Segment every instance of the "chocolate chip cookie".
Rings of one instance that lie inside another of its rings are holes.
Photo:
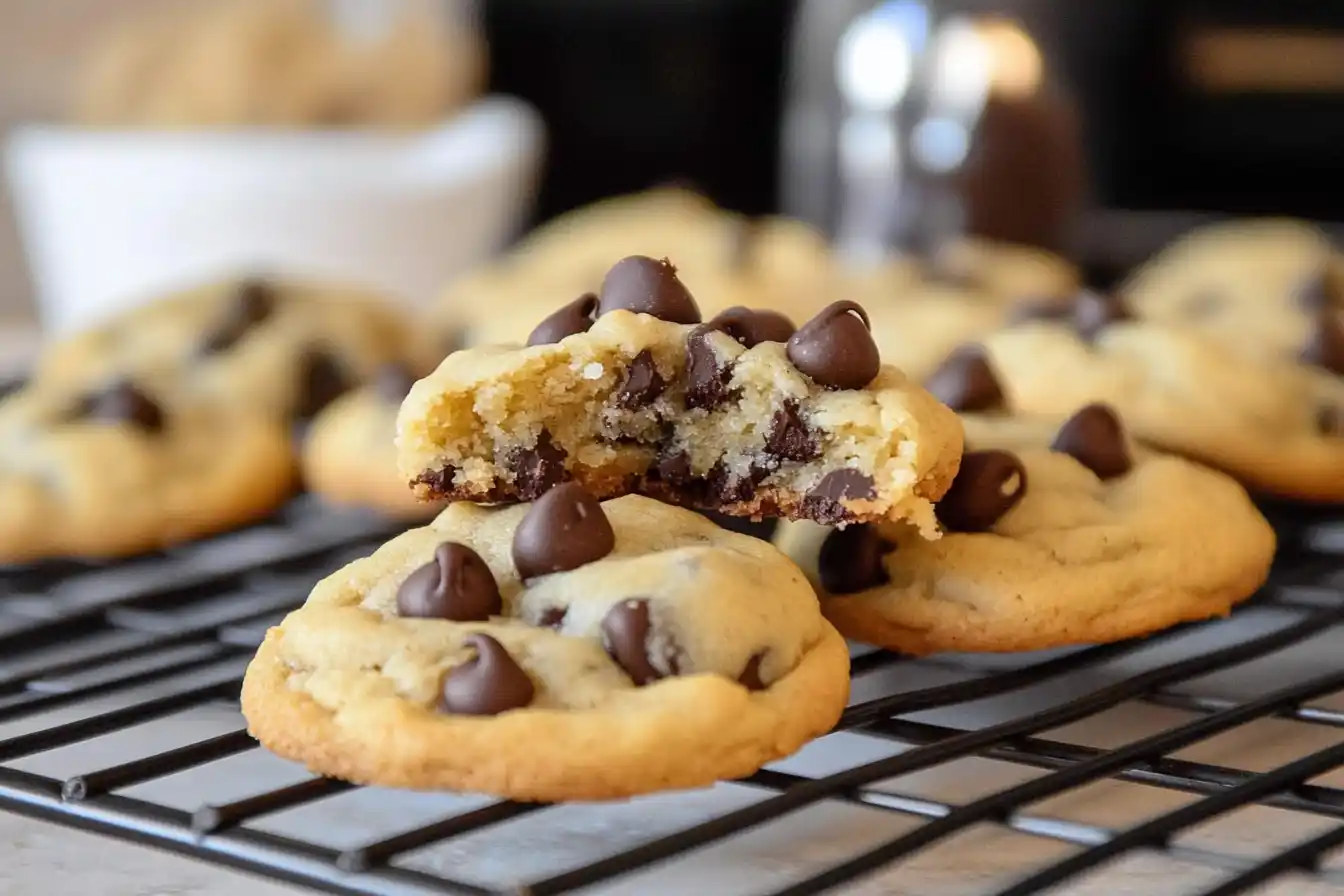
[[[478,791],[523,800],[596,800],[701,786],[752,772],[831,729],[848,696],[848,654],[842,638],[823,620],[803,573],[767,543],[723,530],[696,514],[633,495],[600,504],[575,483],[554,488],[535,504],[494,507],[454,504],[427,527],[409,531],[319,583],[304,606],[268,633],[243,682],[242,705],[251,731],[265,746],[322,774],[384,786]]]
[[[562,216],[537,230],[505,258],[452,284],[438,303],[438,316],[466,331],[470,345],[490,345],[526,341],[532,326],[561,303],[599,290],[612,259],[638,254],[676,259],[679,277],[702,299],[702,310],[709,316],[736,305],[773,308],[794,317],[809,317],[826,304],[831,274],[830,251],[821,235],[800,223],[780,218],[750,218],[722,211],[703,198],[684,190],[664,188],[607,200]]]
[[[291,495],[295,482],[293,457],[286,430],[270,417],[238,407],[220,407],[184,397],[172,383],[126,380],[84,393],[31,384],[0,400],[0,562],[13,563],[60,557],[109,558],[149,551],[244,524],[268,515]]]
[[[386,4],[387,18],[359,16],[357,40],[338,22],[341,7],[304,0],[225,0],[208,4],[173,4],[132,20],[96,42],[77,85],[74,115],[80,124],[93,127],[174,129],[183,128],[299,127],[320,128],[420,128],[435,125],[478,93],[484,79],[485,53],[477,34],[407,4]]]
[[[1228,222],[1199,229],[1160,253],[1122,286],[1121,294],[1137,316],[1195,330],[1248,360],[1296,361],[1305,365],[1312,374],[1323,377],[1344,377],[1344,260],[1321,230],[1304,222],[1271,219]]]
[[[1060,425],[988,411],[965,415],[967,450],[955,483],[937,507],[943,538],[929,541],[901,523],[831,529],[808,523],[784,524],[775,538],[782,548],[805,568],[822,596],[824,613],[846,636],[916,655],[945,651],[1024,651],[1133,638],[1183,622],[1222,615],[1255,592],[1267,576],[1275,546],[1273,531],[1235,480],[1190,461],[1142,449],[1131,442],[1116,414],[1105,405],[1087,405]]]
[[[141,372],[175,375],[184,390],[207,399],[265,410],[285,420],[309,420],[336,397],[370,379],[384,362],[411,362],[427,367],[441,356],[428,333],[418,330],[400,309],[377,296],[336,288],[252,278],[190,290],[124,313],[89,331],[49,346],[38,359],[37,377],[45,382],[87,387]]]
[[[1251,360],[1227,349],[1226,345],[1185,326],[1133,319],[1135,314],[1117,297],[1083,294],[1070,321],[1036,320],[984,337],[983,344],[1014,410],[1059,416],[1089,402],[1104,401],[1117,409],[1137,438],[1166,450],[1199,460],[1234,476],[1256,492],[1301,500],[1344,501],[1344,378],[1323,375],[1295,361]]]
[[[418,500],[403,476],[398,472],[394,442],[398,408],[415,381],[415,375],[404,365],[389,364],[379,371],[373,384],[346,394],[335,400],[314,420],[305,437],[302,449],[302,471],[305,484],[312,491],[333,504],[374,509],[392,517],[412,520],[429,518],[442,509],[442,505]]]
[[[804,518],[827,522],[908,518],[932,526],[931,502],[942,495],[955,472],[962,439],[957,417],[894,367],[882,365],[862,308],[850,302],[835,302],[798,328],[780,314],[732,308],[702,323],[700,310],[669,261],[636,256],[617,262],[604,279],[601,292],[565,305],[537,324],[527,347],[480,347],[455,353],[411,390],[398,418],[398,467],[423,498],[482,501],[533,500],[558,483],[575,479],[603,498],[633,492],[732,515]]]

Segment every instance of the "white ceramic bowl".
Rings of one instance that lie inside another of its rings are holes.
[[[520,101],[492,96],[467,109],[437,130],[412,135],[300,132],[103,132],[57,127],[27,127],[12,133],[7,149],[8,174],[45,331],[68,333],[160,293],[214,277],[253,272],[306,276],[377,288],[412,301],[424,301],[456,274],[500,248],[528,212],[543,152],[544,130],[537,113]]]

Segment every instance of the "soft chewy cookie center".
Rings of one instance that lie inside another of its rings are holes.
[[[799,329],[777,312],[732,308],[705,323],[670,262],[634,257],[619,262],[608,274],[600,296],[583,295],[540,323],[525,349],[494,347],[459,352],[412,392],[403,408],[399,446],[403,470],[423,497],[484,501],[533,500],[561,482],[576,479],[601,497],[637,491],[677,503],[751,515],[779,515],[839,522],[891,509],[893,491],[906,495],[918,484],[911,415],[885,388],[905,384],[900,372],[882,367],[862,307],[837,301]]]

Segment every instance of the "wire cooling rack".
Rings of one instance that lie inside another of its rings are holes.
[[[1226,622],[1184,627],[1141,641],[1014,658],[943,657],[915,660],[883,652],[855,653],[855,698],[835,733],[752,777],[695,793],[655,796],[613,805],[545,806],[459,795],[399,793],[321,779],[265,753],[247,735],[235,705],[242,670],[266,629],[302,600],[314,580],[386,539],[392,530],[375,518],[321,508],[305,496],[266,525],[114,566],[66,564],[0,568],[0,808],[334,893],[752,893],[968,893],[1113,892],[1230,894],[1252,892],[1344,892],[1344,868],[1331,855],[1344,841],[1344,712],[1327,705],[1344,687],[1338,626],[1344,621],[1344,520],[1336,513],[1267,507],[1281,534],[1280,560],[1265,592]],[[1217,745],[1266,725],[1297,754],[1267,763]],[[1117,786],[1148,795],[1140,814],[1118,821],[1104,817],[1118,803]],[[1119,863],[1136,883],[1128,891],[1096,877]],[[1111,732],[1093,744],[1070,734],[1079,724],[1101,723]],[[1238,834],[1266,820],[1272,835],[1249,846]],[[1252,692],[1231,692],[1221,676],[1241,672]],[[952,786],[950,797],[923,785],[931,775]],[[1143,857],[1180,866],[1170,871],[1132,864]],[[985,847],[985,831],[1016,845]],[[979,773],[989,766],[1009,773],[989,779]]]

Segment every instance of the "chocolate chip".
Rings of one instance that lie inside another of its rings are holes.
[[[496,639],[481,632],[469,636],[464,643],[477,651],[476,657],[450,670],[444,677],[441,688],[441,704],[444,711],[462,715],[489,716],[528,706],[535,696],[535,685],[527,674]]]
[[[820,446],[815,435],[800,416],[797,403],[791,401],[785,403],[772,417],[771,426],[766,439],[765,451],[776,458],[805,462],[816,458],[820,453]]]
[[[752,465],[745,475],[737,474],[720,460],[706,475],[707,499],[718,505],[739,503],[749,501],[755,497],[756,488],[771,472],[770,468],[756,464]]]
[[[1027,482],[1026,471],[1018,458],[1009,452],[998,450],[967,452],[963,457],[960,469],[951,487],[936,507],[937,516],[947,530],[954,532],[986,532],[1019,501],[1026,492]]]
[[[1133,320],[1134,316],[1119,297],[1103,294],[1089,290],[1083,290],[1075,300],[1073,314],[1074,327],[1080,336],[1088,342],[1094,341],[1101,331],[1111,324],[1122,321]]]
[[[396,596],[399,615],[404,617],[444,619],[458,622],[483,621],[502,613],[502,601],[497,584],[489,567],[474,550],[460,543],[446,542],[438,546],[431,561],[412,572],[399,588]]]
[[[121,381],[100,392],[85,398],[76,412],[76,417],[88,420],[115,423],[129,423],[148,432],[157,433],[162,431],[165,421],[163,411],[155,401],[130,382]]]
[[[537,499],[565,480],[567,473],[564,464],[567,454],[564,449],[554,443],[549,431],[543,430],[533,448],[514,448],[507,453],[505,466],[513,473],[515,489],[519,497],[529,501]]]
[[[786,343],[797,330],[791,320],[781,313],[766,309],[750,309],[744,306],[734,306],[720,312],[707,325],[726,333],[745,347],[750,348],[763,342],[775,342]]]
[[[1009,325],[1013,325],[1038,320],[1061,321],[1070,319],[1074,313],[1073,303],[1050,297],[1031,297],[1016,301],[1009,310],[1006,321]]]
[[[457,471],[456,467],[449,465],[434,471],[426,471],[421,473],[412,481],[411,485],[423,484],[428,487],[431,496],[440,497],[445,496],[453,490]]]
[[[676,275],[676,269],[668,259],[657,260],[643,256],[630,256],[616,263],[607,273],[602,283],[598,309],[599,316],[618,309],[648,314],[669,322],[681,324],[698,324],[702,320],[700,312],[692,296]]]
[[[870,324],[865,311],[856,303],[846,300],[832,303],[800,328],[787,342],[787,356],[797,369],[824,387],[839,389],[862,389],[877,376],[880,369],[880,357],[870,332]]]
[[[538,625],[542,627],[546,627],[559,630],[562,627],[568,611],[568,607],[549,607],[542,612],[538,620]]]
[[[1344,291],[1341,279],[1329,265],[1323,265],[1308,276],[1298,287],[1295,296],[1298,307],[1308,312],[1318,312],[1328,308],[1344,306]]]
[[[239,284],[228,303],[221,318],[203,340],[200,351],[204,355],[219,353],[232,347],[256,325],[267,319],[273,312],[278,299],[276,289],[265,280],[249,279]]]
[[[528,346],[557,343],[569,336],[589,330],[593,323],[598,305],[598,297],[592,293],[587,293],[565,305],[542,320],[532,331],[527,340]]]
[[[375,374],[374,387],[377,394],[385,401],[392,404],[399,404],[407,395],[417,379],[413,373],[404,365],[394,362],[390,362],[381,366]]]
[[[354,381],[347,374],[338,360],[324,349],[312,348],[300,355],[298,373],[298,392],[295,399],[294,415],[297,420],[310,420],[329,404],[354,386]]]
[[[833,525],[852,519],[852,515],[842,502],[846,500],[859,500],[872,499],[876,494],[874,481],[871,476],[849,468],[829,472],[809,492],[803,502],[803,512],[810,519],[822,524]]]
[[[929,377],[923,385],[931,394],[953,410],[964,413],[1003,410],[1007,407],[1006,397],[990,364],[986,350],[978,344],[968,344],[955,349]]]
[[[708,340],[708,334],[719,329],[712,323],[697,327],[688,334],[686,345],[685,377],[686,381],[684,400],[686,408],[710,410],[722,404],[730,398],[729,384],[732,374],[732,366],[727,364],[721,365]]]
[[[1051,445],[1051,450],[1069,455],[1093,472],[1099,479],[1106,480],[1122,476],[1133,467],[1123,426],[1119,418],[1111,408],[1103,404],[1091,404],[1079,410],[1062,425]]]
[[[673,643],[667,638],[660,639],[662,659],[667,671],[660,670],[654,663],[650,652],[659,648],[651,642],[652,626],[648,599],[638,598],[623,601],[612,606],[605,615],[600,626],[604,649],[637,686],[642,686],[680,671]]]
[[[512,544],[512,557],[520,575],[523,579],[577,568],[605,557],[613,550],[615,543],[614,532],[599,502],[579,484],[573,482],[557,486],[546,493],[530,508],[516,529]]]
[[[658,480],[674,487],[684,487],[694,482],[696,478],[693,473],[689,454],[683,450],[675,453],[665,455],[660,457],[654,466],[652,471]]]
[[[887,583],[889,578],[882,561],[883,557],[895,550],[895,545],[881,536],[874,526],[854,524],[830,532],[823,541],[818,555],[818,571],[823,590],[832,595],[852,594]]]
[[[646,349],[638,353],[628,367],[624,379],[614,396],[616,406],[627,409],[636,409],[648,406],[662,394],[666,387],[666,382],[659,373],[650,350]]]
[[[765,650],[751,656],[738,679],[738,683],[750,691],[761,691],[767,688],[760,675],[760,668],[765,655]]]
[[[1344,311],[1327,308],[1318,314],[1316,324],[1300,354],[1301,360],[1344,377]]]

